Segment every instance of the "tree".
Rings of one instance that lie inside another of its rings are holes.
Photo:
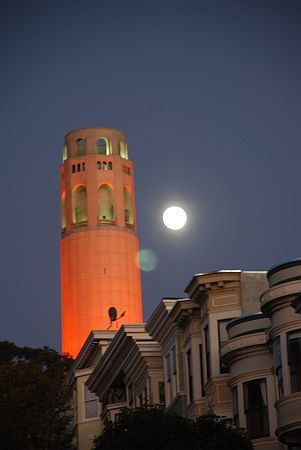
[[[21,348],[9,342],[0,342],[0,433],[1,437],[0,444],[0,450],[26,449],[35,450],[66,450],[71,448],[72,432],[70,428],[70,409],[71,391],[64,381],[68,369],[72,363],[72,359],[67,356],[62,356],[55,351],[47,347],[36,349],[27,347]]]
[[[93,450],[119,450],[123,448],[130,450],[152,450],[158,448],[162,450],[250,450],[253,448],[251,441],[246,437],[245,431],[237,430],[230,422],[223,419],[212,414],[205,415],[195,420],[190,420],[174,414],[167,413],[159,408],[151,407],[153,408],[139,408],[135,410],[126,410],[122,412],[115,423],[111,422],[107,423],[102,434],[95,439]]]
[[[196,446],[192,447],[196,449],[213,450],[252,450],[253,448],[252,442],[247,438],[246,431],[242,429],[237,429],[230,420],[226,420],[213,414],[206,414],[193,421],[193,433],[195,437]]]

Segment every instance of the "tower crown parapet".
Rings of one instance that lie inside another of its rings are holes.
[[[119,130],[111,128],[95,127],[97,128],[85,128],[74,130],[66,134],[63,155],[63,161],[71,157],[77,157],[91,154],[106,155],[118,155],[125,159],[128,159],[128,151],[124,133]]]

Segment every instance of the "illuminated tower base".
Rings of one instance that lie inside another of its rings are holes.
[[[119,328],[122,323],[142,323],[142,311],[140,270],[137,264],[139,248],[136,232],[136,220],[134,190],[133,163],[128,160],[127,146],[123,133],[117,130],[102,128],[89,128],[72,131],[65,136],[64,162],[61,168],[62,231],[61,250],[62,329],[62,350],[76,356],[91,330],[112,329]]]

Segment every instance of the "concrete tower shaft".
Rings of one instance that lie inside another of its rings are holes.
[[[62,338],[62,350],[75,357],[78,353],[91,330],[115,329],[124,323],[142,323],[142,310],[140,270],[136,263],[139,247],[136,232],[136,218],[134,188],[133,163],[128,159],[127,145],[122,131],[106,128],[86,128],[73,131],[66,135],[61,173],[62,228],[61,251]],[[117,320],[111,321],[108,311],[113,306],[117,311]]]

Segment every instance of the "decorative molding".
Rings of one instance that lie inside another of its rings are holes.
[[[273,303],[274,302],[280,303],[284,302],[288,302],[290,306],[290,304],[293,299],[301,290],[301,281],[294,281],[274,286],[270,288],[262,294],[260,298],[263,312],[268,312],[274,308]]]
[[[261,333],[251,334],[241,337],[234,338],[228,341],[222,346],[221,352],[221,356],[226,362],[231,364],[235,361],[268,353],[272,353],[272,349],[268,347],[266,334],[262,332]]]
[[[301,327],[301,317],[300,319],[289,322],[286,322],[276,327],[271,328],[269,335],[270,339],[274,339],[282,333],[284,333],[298,329],[300,329]]]
[[[226,296],[220,296],[210,299],[211,307],[213,309],[223,308],[227,306],[239,305],[239,300],[238,296],[234,295],[228,295]]]
[[[268,368],[266,369],[256,370],[241,374],[229,379],[228,384],[231,389],[241,383],[255,379],[260,378],[264,378],[270,376],[274,377],[273,370],[273,368]]]
[[[246,351],[246,352],[239,355],[238,355],[231,360],[231,363],[248,358],[260,357],[261,356],[268,354],[272,354],[272,349],[268,348],[263,348],[265,349],[260,348],[262,349],[259,349],[251,351]]]

